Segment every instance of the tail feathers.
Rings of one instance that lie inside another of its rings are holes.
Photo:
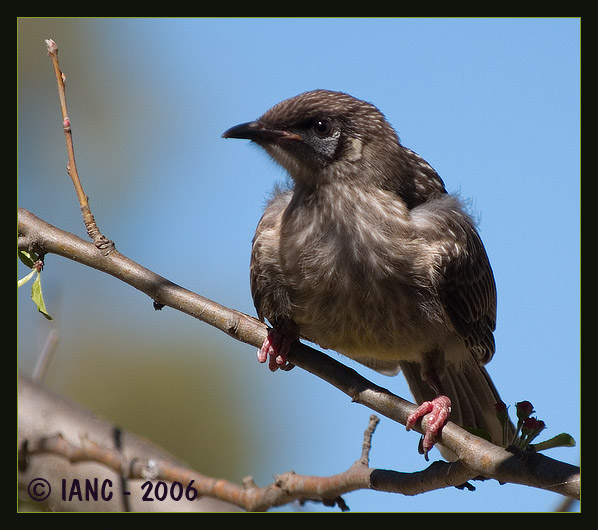
[[[503,445],[503,428],[497,418],[495,405],[500,399],[498,392],[485,368],[474,362],[469,362],[461,366],[449,365],[440,376],[440,380],[443,387],[443,394],[449,397],[452,402],[450,420],[467,429],[473,429],[486,431],[494,444]],[[420,364],[403,362],[401,367],[413,396],[418,404],[434,399],[436,395],[432,388],[422,379]],[[454,455],[441,448],[442,455],[451,460],[455,459]],[[507,434],[508,440],[514,429],[511,425]]]

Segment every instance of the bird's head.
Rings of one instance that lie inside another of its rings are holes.
[[[281,165],[285,168],[296,183],[308,186],[316,186],[331,179],[337,179],[359,174],[373,178],[378,172],[388,173],[387,163],[395,160],[401,148],[395,131],[375,106],[344,93],[324,90],[314,90],[280,102],[254,121],[234,126],[222,134],[223,138],[242,138],[251,140],[262,147]]]

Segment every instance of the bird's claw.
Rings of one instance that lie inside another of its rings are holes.
[[[263,344],[257,353],[257,358],[260,363],[265,363],[268,359],[268,366],[271,371],[275,371],[279,369],[286,371],[291,369],[295,366],[287,360],[287,356],[294,338],[285,333],[281,330],[276,328],[272,328],[268,330],[268,335]]]
[[[424,455],[425,459],[428,460],[428,453],[434,445],[436,437],[448,420],[451,409],[451,402],[449,398],[441,395],[430,401],[425,401],[408,417],[406,425],[407,430],[412,429],[417,421],[421,418],[424,431],[424,435],[420,441],[419,448],[419,452]]]

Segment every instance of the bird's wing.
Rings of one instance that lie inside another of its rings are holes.
[[[496,324],[496,289],[494,277],[484,246],[473,224],[468,223],[462,226],[464,237],[464,250],[457,255],[448,254],[442,265],[444,272],[439,294],[453,327],[480,362],[484,364],[490,361],[495,351],[493,332]]]
[[[280,266],[279,253],[280,222],[284,211],[290,200],[291,193],[276,190],[267,205],[257,227],[252,243],[250,270],[250,285],[252,297],[260,320],[268,319],[273,324],[277,317],[283,317],[289,304],[286,291],[284,287],[283,274]]]
[[[496,320],[496,288],[493,273],[485,249],[476,229],[474,222],[466,212],[460,200],[453,195],[446,194],[420,205],[411,211],[411,218],[420,236],[428,243],[435,273],[434,285],[443,308],[456,333],[480,362],[486,364],[492,357],[495,349],[493,336]]]

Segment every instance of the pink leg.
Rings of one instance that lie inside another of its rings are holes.
[[[295,366],[287,361],[287,356],[290,349],[291,345],[295,338],[290,336],[283,331],[277,328],[273,328],[268,330],[268,335],[263,344],[260,350],[259,349],[257,355],[259,363],[264,363],[269,359],[268,367],[272,371],[279,369],[287,371]]]
[[[428,453],[434,445],[436,436],[447,422],[451,409],[451,402],[448,397],[441,395],[432,400],[424,402],[417,408],[415,412],[408,417],[406,427],[409,431],[420,418],[426,421],[422,423],[425,433],[421,443],[421,451],[428,461]]]

